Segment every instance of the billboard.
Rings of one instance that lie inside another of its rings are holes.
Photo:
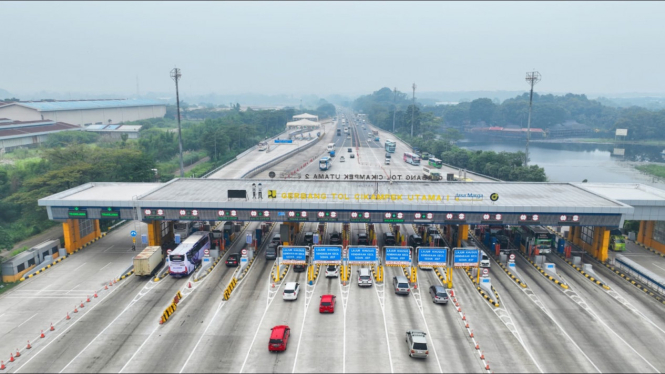
[[[448,247],[418,247],[418,264],[424,266],[443,267],[447,266],[447,261]]]
[[[350,264],[368,264],[375,263],[377,260],[378,247],[366,247],[362,246],[360,247],[348,247],[348,251],[349,261]]]
[[[282,254],[282,258],[281,263],[286,264],[306,264],[306,256],[308,248],[306,247],[284,246],[281,248]]]
[[[313,263],[318,264],[341,264],[342,250],[342,246],[318,246],[314,245],[313,248]]]
[[[627,136],[627,133],[628,129],[616,129],[616,133],[615,136]]]
[[[386,254],[385,263],[387,265],[411,265],[411,247],[385,247]]]
[[[468,248],[453,248],[453,267],[479,267],[479,254],[480,250],[474,247]]]

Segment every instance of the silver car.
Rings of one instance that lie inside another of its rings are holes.
[[[428,349],[426,337],[426,333],[419,330],[408,330],[406,333],[406,340],[408,347],[409,356],[417,358],[428,358]]]
[[[434,285],[429,288],[430,297],[431,296],[432,297],[432,301],[435,303],[443,304],[447,304],[449,298],[445,288],[444,287],[439,285],[439,286]]]

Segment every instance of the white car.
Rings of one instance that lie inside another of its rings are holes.
[[[339,277],[339,271],[337,266],[333,265],[329,265],[326,267],[325,276],[326,278],[331,277]]]
[[[300,286],[299,288],[299,283],[295,282],[287,282],[284,289],[283,295],[283,299],[286,300],[297,300],[299,294]]]

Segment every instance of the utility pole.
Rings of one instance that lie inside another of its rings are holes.
[[[180,177],[184,178],[183,153],[183,149],[181,129],[181,123],[179,101],[179,96],[178,83],[181,76],[181,72],[179,68],[175,68],[171,70],[171,78],[174,79],[176,88],[177,117],[178,123],[179,148],[180,173]]]
[[[416,85],[414,82],[412,86],[413,91],[412,102],[412,112],[411,131],[411,137],[413,137],[413,133],[415,110],[415,95]]]
[[[395,129],[396,111],[396,101],[397,91],[395,86],[394,91],[394,105],[393,122],[393,133],[395,133]]]
[[[526,80],[530,85],[530,94],[529,107],[527,129],[527,136],[525,156],[525,166],[528,166],[529,154],[530,129],[531,123],[532,106],[533,92],[533,86],[541,80],[541,74],[534,70],[534,71],[526,73]]]

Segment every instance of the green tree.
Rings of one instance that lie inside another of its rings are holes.
[[[494,114],[496,110],[497,105],[493,103],[491,99],[485,98],[481,98],[472,101],[470,105],[469,112],[469,117],[473,124],[474,123],[479,121],[483,121],[489,125],[493,120]]]

